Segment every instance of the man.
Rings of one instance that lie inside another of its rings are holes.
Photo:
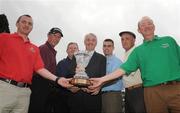
[[[57,76],[62,77],[68,78],[72,78],[75,74],[76,62],[76,60],[74,56],[74,53],[78,51],[79,50],[78,48],[78,44],[74,42],[70,42],[67,47],[67,50],[66,51],[68,55],[67,56],[67,57],[60,61],[57,66]],[[76,92],[81,89],[79,88],[74,86],[69,89],[63,88],[64,87],[59,87],[57,92],[59,92],[56,95],[56,104],[55,111],[61,113],[69,113],[70,111],[69,104],[68,100],[71,93],[72,91],[72,93],[76,93]]]
[[[55,92],[53,86],[54,88],[53,82],[42,77],[37,74],[36,73],[33,77],[32,84],[31,88],[32,92],[30,100],[29,113],[34,112],[48,112],[48,113],[52,111],[54,105],[53,104],[54,102],[53,97]],[[47,35],[48,38],[47,39],[46,43],[42,45],[39,47],[41,56],[44,63],[46,69],[50,71],[51,73],[56,74],[56,53],[57,53],[55,49],[54,48],[59,42],[60,40],[63,36],[62,32],[59,28],[53,27],[55,28],[51,28]]]
[[[130,75],[123,76],[123,81],[125,88],[125,112],[128,113],[143,113],[147,112],[145,110],[144,98],[144,94],[142,85],[142,81],[141,76],[139,68],[138,70],[129,74]],[[119,34],[119,35],[121,38],[122,47],[125,49],[124,62],[126,61],[131,53],[135,48],[135,41],[136,37],[135,34],[129,31],[124,31],[120,33]],[[138,94],[138,98],[137,96]]]
[[[100,113],[101,111],[101,93],[96,95],[92,95],[90,94],[88,89],[86,88],[84,88],[75,93],[70,95],[69,99],[70,107],[70,112],[74,113],[76,112],[85,113]],[[106,58],[102,55],[96,52],[95,49],[95,48],[97,44],[97,37],[92,33],[88,33],[90,34],[85,35],[84,43],[85,45],[86,51],[89,55],[89,58],[90,60],[86,68],[85,67],[85,71],[89,77],[89,78],[94,77],[100,77],[104,75],[105,75],[106,71]]]
[[[31,84],[32,76],[33,72],[35,72],[48,79],[54,81],[59,84],[65,87],[70,87],[69,80],[66,79],[62,77],[61,78],[57,77],[44,68],[44,65],[40,55],[39,50],[35,45],[30,42],[28,36],[31,31],[33,27],[33,22],[31,16],[27,15],[23,15],[18,18],[18,19],[16,23],[17,28],[17,32],[13,34],[9,34],[5,33],[0,34],[0,104],[0,112],[3,113],[7,113],[11,112],[16,113],[27,113],[28,110],[30,94],[31,92],[29,88],[29,84]]]
[[[146,108],[147,113],[179,113],[180,111],[180,98],[179,94],[180,90],[180,54],[178,49],[179,47],[175,40],[172,37],[168,36],[160,37],[154,34],[155,26],[152,20],[148,17],[144,17],[139,21],[138,25],[138,29],[139,33],[141,33],[144,38],[144,43],[139,46],[135,48],[129,57],[127,61],[123,64],[122,64],[120,69],[118,69],[112,73],[105,76],[101,78],[97,78],[91,79],[93,84],[90,88],[95,90],[95,88],[97,88],[96,90],[104,83],[107,81],[112,80],[121,76],[126,73],[127,74],[131,74],[129,73],[133,72],[139,68],[141,72],[141,76],[143,81],[144,91],[144,96]]]
[[[103,86],[102,91],[102,113],[122,113],[122,96],[121,89],[122,91],[124,87],[123,86],[122,80],[123,79],[119,78],[115,80],[114,80]],[[122,63],[123,62],[119,59],[114,55],[113,56],[114,45],[114,41],[110,39],[105,39],[103,43],[103,52],[106,57],[106,74],[108,74],[114,71],[119,68],[119,67]]]

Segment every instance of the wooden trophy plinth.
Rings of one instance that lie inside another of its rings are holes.
[[[87,86],[91,85],[91,83],[89,79],[88,78],[80,77],[75,77],[69,82],[73,85],[81,88],[82,87],[89,87]]]

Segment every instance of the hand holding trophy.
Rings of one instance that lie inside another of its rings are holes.
[[[91,85],[89,78],[86,72],[85,73],[85,68],[88,64],[90,59],[88,53],[84,51],[78,51],[78,52],[74,54],[74,55],[76,59],[77,66],[76,69],[76,73],[73,78],[73,79],[69,82],[75,86],[80,87],[89,87],[87,86]]]

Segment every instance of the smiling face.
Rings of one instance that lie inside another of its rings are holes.
[[[131,34],[125,33],[121,35],[121,40],[122,46],[125,50],[126,51],[127,51],[133,47],[135,43],[135,39]]]
[[[33,21],[31,17],[29,16],[24,15],[22,16],[18,19],[18,20],[16,24],[17,29],[17,33],[19,33],[19,34],[24,36],[28,36],[29,34],[32,30],[33,26]]]
[[[91,51],[95,50],[95,48],[97,44],[97,39],[95,35],[91,33],[89,35],[88,33],[85,37],[84,43],[87,51]]]
[[[66,52],[67,52],[69,58],[72,58],[75,52],[79,51],[79,49],[77,43],[72,42],[68,44]]]
[[[58,44],[62,37],[60,33],[56,33],[54,34],[49,34],[48,37],[48,41],[51,46],[54,47]]]
[[[113,42],[109,40],[110,41],[106,40],[103,42],[103,52],[105,56],[108,56],[113,54],[114,47],[114,43]]]
[[[144,17],[139,21],[138,26],[138,32],[142,34],[144,38],[144,40],[152,40],[152,39],[154,36],[155,26],[152,20],[153,19],[151,19],[148,17]]]

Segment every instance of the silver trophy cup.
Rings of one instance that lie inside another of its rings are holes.
[[[71,81],[71,85],[72,84],[78,87],[86,87],[90,85],[91,84],[88,76],[86,72],[85,73],[85,68],[88,64],[90,59],[88,54],[86,54],[88,53],[84,51],[80,51],[74,54],[76,59],[77,66],[76,69],[76,73]]]

